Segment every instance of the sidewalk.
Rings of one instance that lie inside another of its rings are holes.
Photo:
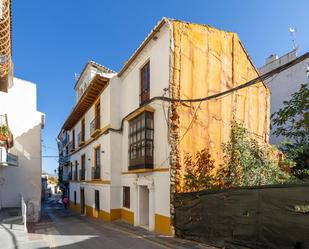
[[[44,240],[29,240],[28,234],[23,223],[21,212],[19,208],[8,208],[0,210],[0,249],[14,249],[18,248],[18,249],[41,248],[49,248]]]

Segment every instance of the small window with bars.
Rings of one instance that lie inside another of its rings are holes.
[[[149,169],[153,168],[153,146],[154,134],[153,113],[151,112],[143,112],[142,114],[135,118],[130,121],[129,126],[129,170],[140,169],[145,169],[145,168]]]
[[[130,209],[130,187],[124,186],[123,189],[123,207]]]

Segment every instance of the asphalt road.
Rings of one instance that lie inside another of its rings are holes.
[[[94,220],[87,217],[83,217],[78,214],[75,214],[67,210],[64,210],[62,206],[55,201],[51,200],[44,204],[43,207],[42,220],[40,225],[36,225],[35,230],[29,232],[34,232],[34,235],[42,234],[45,241],[47,241],[50,248],[81,249],[79,248],[88,249],[96,249],[100,248],[117,249],[122,248],[131,249],[145,248],[149,249],[166,248],[170,248],[132,233],[122,228],[112,224]]]
[[[173,248],[182,249],[209,249],[213,248],[204,245],[189,241],[159,235],[151,233],[141,228],[134,227],[122,222],[104,222],[100,220],[83,216],[64,209],[56,197],[50,199],[43,204],[42,209],[42,216],[39,223],[28,225],[28,233],[23,230],[23,225],[17,223],[13,224],[5,224],[0,222],[0,249],[44,249],[48,248],[67,249],[99,249],[103,248],[110,249],[143,249]]]

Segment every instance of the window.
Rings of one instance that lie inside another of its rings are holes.
[[[123,189],[123,207],[130,209],[130,187],[124,186]]]
[[[140,105],[142,105],[149,100],[150,94],[150,62],[148,62],[141,68],[140,73]]]
[[[153,168],[153,142],[154,136],[153,117],[153,113],[149,112],[145,112],[130,121],[129,128],[129,170],[140,169],[144,169],[148,168],[149,169]]]
[[[100,203],[99,190],[95,190],[95,210],[98,211],[100,210]]]
[[[96,118],[95,125],[96,129],[100,129],[100,108],[101,110],[100,105],[100,101],[96,104],[95,109],[95,120]]]
[[[76,159],[75,164],[75,171],[74,180],[77,181],[78,179],[78,163]]]
[[[81,135],[80,140],[82,142],[86,141],[85,140],[85,119],[82,119],[81,122],[81,130],[80,137]]]
[[[72,148],[74,151],[75,147],[75,129],[73,129],[72,134]]]
[[[76,205],[76,191],[74,191],[74,205]]]
[[[95,167],[100,167],[100,160],[101,162],[100,157],[101,153],[99,152],[101,151],[100,147],[101,146],[95,148],[95,161],[94,159],[95,163]]]
[[[101,158],[101,151],[100,146],[94,149],[94,167],[92,169],[92,179],[100,179],[101,177],[100,171],[101,169],[100,160],[101,162],[100,156]]]
[[[85,155],[82,155],[81,158],[81,165],[80,176],[80,180],[85,180]]]

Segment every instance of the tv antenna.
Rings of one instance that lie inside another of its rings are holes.
[[[290,27],[289,29],[289,33],[290,33],[293,45],[293,49],[296,49],[297,48],[296,43],[296,30],[297,32],[296,28],[294,28]]]

